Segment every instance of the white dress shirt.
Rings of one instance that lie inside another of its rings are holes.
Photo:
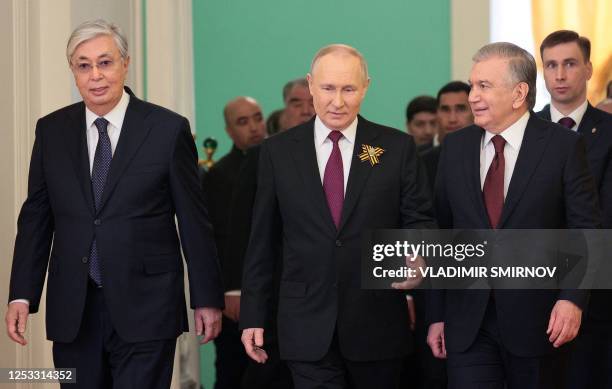
[[[557,123],[559,122],[559,120],[565,117],[569,117],[573,119],[576,124],[570,129],[576,132],[586,111],[588,106],[588,102],[586,99],[581,105],[568,115],[564,115],[554,107],[554,106],[551,102],[550,106],[551,121]]]
[[[109,123],[107,127],[107,132],[110,138],[112,154],[114,155],[129,102],[129,96],[124,90],[121,98],[117,105],[109,112],[103,116]],[[90,167],[90,173],[92,172],[94,160],[99,134],[94,122],[99,116],[94,113],[86,107],[86,117],[87,143]]]
[[[129,102],[129,96],[124,90],[121,98],[119,102],[110,112],[103,116],[109,123],[107,127],[107,132],[109,136],[113,155],[115,151]],[[90,175],[92,171],[99,134],[94,122],[99,116],[94,113],[86,107],[85,111],[86,117],[86,126],[87,143],[90,168]],[[16,299],[9,302],[22,302],[29,305],[29,300],[25,299]]]
[[[314,137],[315,147],[321,182],[323,183],[325,168],[332,151],[333,142],[327,137],[332,130],[326,127],[319,117],[317,116],[315,120],[314,129]],[[338,144],[342,157],[344,181],[344,191],[345,195],[352,159],[357,128],[358,118],[356,117],[354,121],[345,129],[341,131],[343,136],[339,139]]]
[[[498,135],[505,139],[504,154],[505,165],[504,174],[504,199],[505,199],[517,159],[521,146],[525,131],[530,115],[528,110],[522,117]],[[496,134],[486,131],[481,141],[480,162],[480,173],[481,189],[483,188],[486,176],[489,168],[495,156],[495,148],[492,139]]]

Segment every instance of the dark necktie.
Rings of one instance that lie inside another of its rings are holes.
[[[567,128],[570,129],[575,125],[575,121],[570,117],[562,117],[558,122],[558,123]]]
[[[100,116],[94,123],[98,130],[99,137],[95,153],[91,179],[94,198],[94,203],[96,214],[99,211],[103,192],[112,158],[112,151],[110,139],[107,132],[108,121]],[[101,267],[97,246],[96,237],[94,236],[90,252],[89,271],[89,275],[96,284],[102,286]]]
[[[486,208],[490,223],[493,229],[497,227],[500,220],[504,202],[504,174],[505,164],[504,153],[505,139],[499,135],[495,135],[492,139],[495,150],[495,155],[488,170],[483,187],[483,194]]]
[[[328,137],[333,143],[332,151],[326,165],[324,174],[323,185],[328,205],[334,222],[337,228],[339,228],[344,198],[344,177],[342,157],[338,143],[343,134],[339,131],[331,131],[328,136]]]

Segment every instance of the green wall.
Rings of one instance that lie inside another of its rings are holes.
[[[197,144],[201,154],[201,142],[210,135],[219,140],[219,148],[213,158],[218,159],[229,150],[231,143],[224,130],[222,111],[224,104],[235,96],[248,95],[258,99],[266,115],[282,106],[282,87],[289,80],[305,75],[314,54],[320,47],[332,43],[346,43],[359,49],[367,59],[372,82],[362,109],[363,115],[370,120],[403,129],[405,105],[413,97],[420,94],[434,94],[450,78],[450,0],[432,0],[425,2],[406,0],[384,0],[376,2],[371,0],[261,0],[193,0],[194,66]],[[202,348],[202,382],[206,388],[212,388],[214,377],[214,346],[208,344]]]
[[[305,75],[314,54],[320,47],[332,43],[346,43],[359,49],[368,61],[372,83],[362,109],[363,115],[370,120],[403,129],[405,104],[414,96],[427,93],[434,94],[450,78],[450,11],[449,0],[433,0],[425,2],[406,0],[384,0],[377,2],[370,0],[267,0],[263,1],[243,0],[193,0],[194,62],[197,143],[200,150],[203,139],[213,135],[219,142],[216,160],[228,151],[231,143],[224,130],[222,108],[227,101],[238,95],[248,95],[257,99],[262,106],[265,115],[282,106],[281,87],[289,80]]]

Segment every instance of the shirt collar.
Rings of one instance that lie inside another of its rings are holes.
[[[121,129],[122,124],[126,113],[129,102],[130,97],[124,89],[120,100],[114,108],[109,112],[103,116],[114,128]],[[86,106],[86,120],[87,128],[90,128],[94,122],[99,116],[93,112]]]
[[[529,111],[527,111],[518,120],[498,135],[500,135],[505,139],[506,143],[510,145],[514,150],[519,150],[530,115]],[[483,143],[483,148],[486,147],[491,140],[496,134],[486,131]]]
[[[317,114],[314,125],[315,131],[315,145],[320,146],[328,139],[328,135],[332,130],[326,127]],[[341,131],[344,138],[352,144],[355,142],[356,133],[358,121],[357,116],[352,123],[345,129]]]
[[[577,128],[579,126],[582,119],[588,107],[588,102],[586,99],[583,103],[567,116],[562,114],[561,112],[557,110],[553,103],[550,104],[550,109],[551,121],[557,123],[561,119],[565,117],[569,117],[573,119],[576,124],[573,128]]]

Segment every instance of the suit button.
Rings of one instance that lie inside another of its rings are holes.
[[[95,225],[97,226],[101,225],[101,220],[99,219],[95,219],[94,222]]]
[[[88,261],[88,257],[82,257],[81,261],[83,262],[81,263],[87,263]]]
[[[337,248],[338,247],[342,247],[342,242],[340,240],[336,240],[335,244]]]

